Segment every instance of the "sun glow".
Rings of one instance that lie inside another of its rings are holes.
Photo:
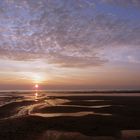
[[[43,76],[39,75],[34,75],[33,79],[34,83],[42,83],[44,80]]]
[[[39,86],[38,84],[35,84],[35,85],[36,90]]]

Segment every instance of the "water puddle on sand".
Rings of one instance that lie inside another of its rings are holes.
[[[92,112],[88,112],[84,111],[86,112],[82,111],[84,112],[78,112],[74,113],[76,112],[72,113],[32,113],[29,115],[35,116],[48,117],[56,117],[65,116],[78,117],[89,115],[95,115],[106,116],[110,116],[113,114],[103,113],[98,113]]]
[[[90,102],[97,102],[106,101],[104,100],[85,100],[83,101]],[[107,100],[110,101],[112,100]]]
[[[39,140],[118,140],[110,136],[87,136],[82,134],[78,132],[70,132],[54,131],[53,130],[51,131],[49,130],[45,132],[40,136]]]
[[[57,113],[48,113],[36,112],[36,109],[40,109],[49,107],[53,106],[68,107],[75,107],[73,108],[78,109],[80,107],[87,109],[85,108],[98,108],[109,107],[112,105],[104,105],[92,106],[74,105],[64,105],[62,104],[70,102],[70,100],[66,99],[57,98],[53,97],[49,97],[45,96],[45,97],[41,95],[36,92],[37,93],[33,93],[26,96],[22,99],[20,98],[13,102],[17,103],[17,106],[15,107],[16,113],[14,110],[13,115],[3,119],[14,118],[16,118],[20,116],[30,115],[34,115],[44,117],[50,117],[67,116],[73,116],[73,117],[89,115],[96,115],[109,116],[113,114],[101,113],[96,113],[92,111],[83,111],[67,113],[63,112],[65,113],[55,112]],[[27,102],[32,102],[29,104],[25,103]],[[93,100],[96,101],[98,100]],[[10,105],[10,102],[9,103]]]
[[[140,140],[140,130],[123,130],[121,131],[122,139],[127,140]]]
[[[122,130],[121,133],[122,134],[120,138],[116,138],[111,136],[87,136],[78,132],[74,132],[60,131],[52,130],[48,130],[46,131],[42,134],[40,136],[38,140],[139,140],[140,138],[140,130]]]
[[[58,106],[67,107],[75,107],[79,108],[77,107],[88,108],[96,108],[97,109],[102,108],[111,107],[111,105],[98,105],[90,106],[76,105],[60,105]]]

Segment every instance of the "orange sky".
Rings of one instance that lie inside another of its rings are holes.
[[[0,83],[0,88],[3,89],[32,89],[34,84],[37,83],[39,84],[41,89],[95,89],[138,89],[140,85],[140,75],[138,75],[139,71],[139,70],[133,63],[134,67],[135,68],[132,68],[132,64],[127,66],[123,64],[122,66],[115,64],[116,65],[109,64],[101,66],[92,67],[76,68],[68,68],[58,67],[57,65],[47,64],[42,62],[42,60],[33,61],[19,62],[11,60],[3,60],[5,66],[1,67],[0,76],[1,76]],[[9,68],[8,65],[12,65]],[[2,61],[1,64],[2,66]]]

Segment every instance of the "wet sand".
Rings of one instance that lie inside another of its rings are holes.
[[[0,109],[0,139],[5,140],[32,140],[30,139],[39,140],[65,140],[69,139],[74,140],[98,140],[107,139],[105,140],[114,139],[122,139],[122,133],[125,130],[140,130],[140,108],[139,110],[140,102],[140,94],[137,94],[137,96],[133,96],[132,97],[133,93],[127,96],[120,94],[116,96],[108,94],[102,95],[102,96],[90,93],[89,95],[77,94],[66,95],[65,93],[61,94],[57,94],[42,92],[36,94],[32,92],[28,93],[18,93],[0,93],[0,102],[1,100]],[[132,136],[131,139],[134,139],[135,136]],[[139,131],[136,133],[139,134]],[[123,133],[124,138],[125,134]]]

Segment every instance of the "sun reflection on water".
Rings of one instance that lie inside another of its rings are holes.
[[[34,96],[35,96],[35,101],[38,101],[38,92],[36,92]]]

